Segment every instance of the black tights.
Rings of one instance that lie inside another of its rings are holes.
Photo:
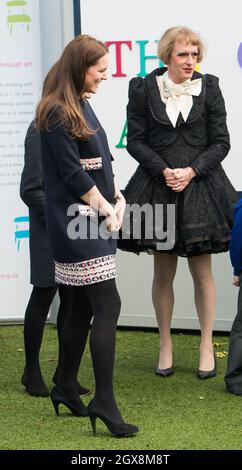
[[[121,417],[115,401],[113,387],[113,373],[115,350],[116,330],[121,304],[119,295],[116,286],[115,279],[81,287],[75,287],[73,290],[73,306],[72,311],[68,316],[63,326],[61,341],[62,352],[59,366],[58,385],[63,392],[71,399],[71,395],[74,394],[77,374],[86,343],[92,317],[93,315],[93,320],[90,335],[90,345],[96,386],[95,397],[112,419],[120,422]],[[62,290],[66,290],[66,286],[62,286]]]
[[[39,358],[40,349],[43,336],[44,327],[52,301],[57,291],[57,287],[40,287],[34,286],[26,309],[24,323],[24,342],[25,346],[26,368],[40,369]],[[63,292],[61,285],[59,288],[60,304],[57,319],[57,327],[59,343],[59,357],[61,354],[61,338],[64,322],[68,314],[71,309],[73,288],[66,286]]]
[[[57,287],[47,287],[43,288],[34,286],[26,309],[24,323],[24,341],[25,347],[26,367],[33,368],[39,368],[39,355],[43,334],[45,324],[48,313],[52,302],[57,290]]]

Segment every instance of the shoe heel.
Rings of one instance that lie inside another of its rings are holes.
[[[52,397],[51,396],[51,400],[55,411],[56,416],[59,416],[59,401],[55,399]]]
[[[93,434],[95,437],[97,433],[96,432],[96,416],[92,415],[88,416],[90,417],[90,420],[93,432]]]
[[[217,375],[217,368],[215,352],[213,353],[214,361],[214,367],[213,369],[209,371],[205,371],[201,370],[198,369],[197,373],[197,377],[202,380],[214,377]]]

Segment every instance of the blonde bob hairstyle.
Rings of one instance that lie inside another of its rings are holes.
[[[205,48],[203,43],[199,35],[190,29],[186,27],[182,26],[173,27],[168,29],[163,35],[160,40],[158,46],[158,56],[165,64],[169,64],[170,58],[176,41],[181,41],[185,40],[189,43],[198,47],[198,63],[202,61],[204,53]]]

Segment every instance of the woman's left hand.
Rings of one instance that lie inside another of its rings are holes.
[[[124,214],[125,210],[126,202],[124,197],[120,191],[116,189],[115,195],[116,203],[114,208],[118,221],[118,230],[121,228],[123,221]]]
[[[187,167],[185,168],[177,168],[173,170],[174,180],[171,181],[167,184],[173,191],[178,192],[182,192],[188,185],[193,177],[197,176],[196,175],[195,171],[191,167]]]

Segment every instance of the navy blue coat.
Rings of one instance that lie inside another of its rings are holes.
[[[20,184],[20,196],[29,209],[30,247],[30,283],[39,287],[50,287],[55,285],[55,276],[54,263],[51,252],[47,231],[45,211],[45,198],[43,186],[43,178],[41,162],[41,143],[39,131],[36,129],[33,121],[28,128],[25,140],[25,153],[24,157],[25,161]]]
[[[91,220],[89,216],[89,206],[81,200],[81,196],[88,192],[95,184],[101,193],[110,203],[114,203],[115,192],[110,151],[105,133],[101,125],[88,102],[81,102],[85,118],[90,128],[98,131],[86,141],[74,139],[63,125],[59,125],[48,131],[41,132],[43,166],[46,202],[46,211],[49,236],[54,260],[63,263],[76,263],[114,254],[116,250],[116,240],[112,239],[105,240],[100,237],[96,239],[84,239],[80,236],[80,225]],[[74,238],[70,236],[69,227],[74,228]],[[84,214],[82,220],[79,214]],[[71,210],[76,206],[76,211]],[[71,211],[72,215],[68,215]]]

